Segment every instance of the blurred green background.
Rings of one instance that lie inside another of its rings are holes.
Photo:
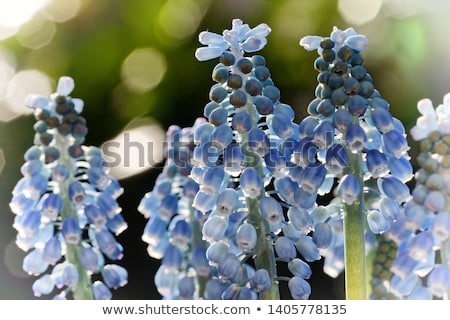
[[[450,44],[448,40],[450,3],[443,0],[146,0],[0,0],[0,299],[33,299],[31,285],[34,280],[21,270],[24,253],[14,246],[15,231],[12,227],[14,217],[8,205],[13,187],[19,178],[24,152],[33,142],[33,117],[22,102],[28,93],[47,94],[54,91],[58,77],[65,75],[74,77],[76,87],[71,96],[82,98],[86,104],[83,113],[88,123],[89,132],[85,144],[99,146],[112,139],[123,139],[123,132],[133,132],[130,138],[140,142],[154,141],[153,160],[139,163],[138,158],[131,158],[129,167],[113,169],[126,191],[119,199],[129,227],[118,239],[125,247],[125,257],[121,263],[129,269],[129,285],[114,292],[114,299],[159,299],[153,283],[153,275],[159,263],[147,256],[145,244],[139,239],[146,221],[136,209],[141,197],[152,188],[154,179],[160,171],[160,148],[165,129],[170,125],[190,126],[197,116],[202,115],[212,81],[211,70],[217,61],[199,62],[193,56],[198,45],[198,33],[204,29],[218,33],[230,28],[232,18],[239,18],[252,27],[264,22],[272,28],[267,45],[260,53],[265,56],[274,81],[281,91],[281,101],[295,107],[298,122],[306,115],[306,106],[313,99],[317,73],[312,66],[316,53],[306,51],[297,44],[304,35],[328,36],[334,26],[343,29],[352,27],[369,38],[369,45],[364,54],[368,71],[372,74],[376,87],[390,104],[392,114],[403,121],[407,129],[412,127],[418,114],[416,107],[417,101],[426,97],[431,98],[436,106],[441,103],[443,95],[450,91]],[[327,299],[342,298],[342,279],[333,280],[317,272],[311,280],[313,287],[312,299]],[[413,163],[417,148],[411,140]]]

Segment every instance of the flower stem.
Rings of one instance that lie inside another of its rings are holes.
[[[450,269],[450,239],[447,239],[443,244],[441,250],[441,261],[442,265],[446,267],[448,269]],[[447,299],[450,299],[450,288],[447,293]]]
[[[192,252],[198,247],[205,247],[205,242],[201,238],[202,233],[201,230],[200,225],[195,217],[195,210],[193,206],[191,200],[188,207],[190,208],[189,213],[189,221],[192,227],[192,245],[193,247]],[[208,277],[200,275],[197,275],[198,293],[199,298],[204,299],[204,295],[207,281],[208,281]]]
[[[259,294],[260,300],[279,300],[280,297],[277,276],[276,263],[273,249],[272,240],[270,236],[269,227],[266,221],[260,217],[258,205],[260,199],[254,199],[246,198],[246,202],[249,213],[249,219],[256,229],[257,235],[257,244],[255,250],[255,265],[256,269],[265,269],[268,271],[271,281],[270,289]]]
[[[364,216],[363,179],[363,171],[362,158],[360,153],[355,154],[348,151],[349,167],[350,172],[360,180],[361,190],[357,200],[351,205],[344,204],[344,209],[345,213],[344,220],[344,234],[345,256],[345,276],[346,298],[349,300],[367,300],[366,261],[364,227],[365,223]]]
[[[75,266],[78,272],[78,282],[73,289],[73,295],[76,300],[94,300],[91,282],[89,277],[80,260],[80,245],[67,244],[66,249],[66,259]],[[68,186],[74,179],[73,174],[65,181],[59,184],[60,195],[62,200],[63,206],[61,212],[61,216],[63,220],[68,217],[71,217],[78,221],[76,210],[68,195]],[[61,150],[61,162],[69,168],[71,168],[70,157],[67,152],[67,145],[64,138],[58,135],[56,136],[58,149]]]
[[[74,287],[73,292],[74,299],[79,300],[93,300],[93,296],[90,279],[89,278],[86,271],[83,267],[80,261],[80,249],[79,245],[70,244],[66,244],[66,257],[67,261],[73,264],[76,268],[78,272],[79,277],[77,285]],[[62,218],[70,217],[77,218],[73,205],[70,201],[67,192],[68,180],[63,185],[61,189],[61,196],[63,203],[61,214]]]

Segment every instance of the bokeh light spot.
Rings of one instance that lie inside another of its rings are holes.
[[[33,112],[33,110],[25,106],[25,98],[30,94],[34,94],[49,95],[51,92],[50,78],[45,74],[37,70],[25,70],[16,73],[6,86],[6,91],[5,98],[0,101],[1,106],[0,111],[0,120],[5,121],[11,120],[21,115],[29,114]]]
[[[0,40],[5,39],[15,34],[20,26],[30,20],[35,14],[49,3],[49,0],[0,0]]]
[[[165,137],[165,133],[162,127],[151,118],[136,118],[128,125],[115,137],[102,144],[101,148],[104,154],[106,166],[110,168],[110,174],[117,179],[123,179],[137,174],[159,165],[163,159],[163,153]]]
[[[338,9],[343,18],[349,23],[357,25],[361,25],[369,22],[373,20],[377,15],[382,5],[382,0],[339,0]]]
[[[57,1],[53,0],[52,3],[43,9],[43,13],[47,18],[56,22],[63,22],[72,18],[77,14],[80,8],[81,4],[81,0],[71,0]]]
[[[17,36],[20,43],[25,47],[32,49],[38,49],[50,43],[54,36],[56,32],[56,26],[52,21],[45,19],[42,15],[38,15],[28,23],[22,26],[19,31]]]
[[[127,56],[123,63],[121,72],[124,83],[129,90],[141,93],[151,90],[158,85],[164,76],[167,68],[166,60],[163,54],[159,51],[153,48],[140,48],[135,50]]]
[[[9,272],[14,276],[20,278],[28,278],[28,275],[23,271],[22,266],[22,262],[25,255],[20,249],[16,246],[15,241],[11,241],[6,245],[4,253],[4,262]]]
[[[159,22],[163,30],[168,36],[177,40],[181,40],[191,36],[197,29],[202,17],[202,12],[197,2],[192,0],[168,0],[161,9],[159,15]]]

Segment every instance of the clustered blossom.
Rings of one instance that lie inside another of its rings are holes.
[[[305,170],[311,166],[324,166],[327,170],[327,179],[339,178],[337,192],[343,203],[351,205],[364,190],[355,172],[349,168],[349,158],[356,154],[361,154],[363,163],[363,178],[365,186],[377,191],[379,200],[373,203],[372,208],[368,208],[368,225],[375,234],[385,232],[396,218],[396,212],[385,213],[387,207],[398,207],[410,198],[409,190],[405,183],[412,179],[412,168],[409,159],[405,130],[401,122],[390,114],[388,101],[384,100],[374,86],[372,78],[363,66],[364,59],[360,52],[368,46],[366,36],[359,35],[351,28],[344,31],[335,28],[330,36],[323,38],[312,36],[305,37],[299,43],[309,50],[316,49],[320,55],[315,61],[314,66],[319,73],[315,99],[308,106],[309,115],[300,124],[300,145],[299,152],[302,166]]]
[[[116,199],[122,194],[123,190],[117,180],[110,176],[106,170],[100,148],[82,145],[87,132],[86,121],[80,114],[83,108],[83,101],[69,96],[74,87],[73,79],[61,76],[55,93],[48,97],[32,95],[27,98],[26,105],[33,109],[36,120],[34,145],[26,151],[24,156],[25,162],[21,168],[22,177],[16,184],[10,204],[11,209],[16,216],[13,227],[18,231],[16,245],[27,253],[23,262],[23,270],[32,276],[41,276],[33,283],[33,291],[36,296],[46,295],[58,291],[54,298],[59,299],[73,298],[78,299],[111,299],[111,290],[124,286],[127,282],[127,270],[108,261],[120,260],[123,255],[123,248],[115,239],[114,235],[118,235],[127,228]]]
[[[389,113],[389,104],[375,88],[372,78],[363,65],[364,59],[361,53],[368,45],[367,37],[358,34],[351,28],[341,30],[335,27],[329,37],[307,36],[300,40],[300,45],[310,51],[316,49],[320,56],[314,62],[315,69],[319,72],[315,97],[308,106],[308,116],[302,120],[299,126],[299,141],[295,148],[294,154],[302,171],[323,167],[324,177],[317,189],[310,190],[309,186],[300,185],[306,194],[314,198],[317,194],[316,190],[325,189],[325,193],[329,193],[336,184],[337,199],[327,206],[329,212],[335,213],[330,222],[334,227],[335,244],[323,253],[325,257],[324,271],[334,278],[344,270],[344,242],[342,228],[343,207],[352,205],[363,199],[368,229],[366,233],[366,252],[370,249],[374,240],[372,233],[381,234],[390,229],[397,219],[402,205],[411,198],[410,191],[406,183],[413,177],[405,131],[401,122]],[[310,201],[311,207],[304,208],[311,213],[314,208],[314,202]],[[359,161],[362,167],[355,166]]]
[[[192,127],[183,128],[173,125],[167,130],[167,144],[165,167],[156,180],[152,190],[145,194],[140,203],[138,209],[148,220],[141,239],[148,244],[148,254],[155,259],[162,259],[161,264],[155,276],[155,282],[158,292],[166,299],[195,299],[208,298],[208,292],[204,290],[212,270],[206,258],[206,242],[202,240],[200,230],[203,220],[202,215],[192,207],[193,200],[199,188],[198,184],[189,177],[192,169],[191,161],[194,145],[193,141],[195,129],[207,120],[203,118],[198,118]]]
[[[449,209],[450,153],[450,93],[444,96],[444,102],[435,109],[429,99],[424,99],[418,102],[417,108],[422,115],[417,119],[417,123],[411,130],[412,137],[420,143],[420,153],[417,158],[419,168],[415,175],[416,185],[412,193],[412,198],[404,204],[396,222],[384,237],[398,245],[397,254],[390,269],[392,276],[389,283],[386,287],[388,292],[401,299],[448,299],[450,288],[450,213]]]
[[[320,259],[322,251],[326,250],[334,240],[333,233],[332,212],[316,206],[315,201],[317,192],[322,192],[322,185],[326,179],[326,168],[322,166],[300,167],[300,163],[309,159],[300,158],[296,150],[300,142],[299,125],[294,122],[295,115],[291,106],[281,102],[280,90],[275,86],[264,57],[260,55],[246,56],[245,52],[254,52],[245,46],[248,34],[266,36],[271,29],[263,24],[248,32],[248,27],[244,25],[245,32],[240,32],[241,20],[233,20],[233,31],[244,36],[233,37],[241,41],[228,41],[226,30],[222,39],[228,44],[220,51],[220,62],[214,67],[212,77],[215,82],[209,93],[210,102],[205,105],[204,115],[209,121],[197,127],[194,134],[193,168],[190,177],[200,185],[192,205],[206,217],[202,229],[202,236],[209,244],[206,254],[210,264],[216,268],[218,282],[222,284],[216,296],[225,299],[256,299],[276,284],[278,275],[268,269],[254,267],[252,261],[257,263],[263,253],[259,251],[257,243],[269,240],[275,259],[270,263],[285,264],[289,272],[287,276],[290,293],[293,299],[308,299],[312,289],[307,281],[311,275],[309,263]]]
[[[374,87],[372,76],[365,70],[362,52],[368,45],[368,39],[351,28],[341,30],[335,27],[329,37],[307,36],[300,40],[300,45],[319,54],[313,65],[319,73],[314,98],[307,107],[308,116],[296,124],[294,109],[281,101],[281,93],[273,81],[265,58],[260,54],[248,55],[264,48],[271,29],[264,23],[252,28],[235,18],[230,29],[218,34],[203,30],[198,37],[203,47],[196,49],[195,56],[200,61],[220,58],[212,72],[213,83],[202,117],[197,118],[191,127],[169,126],[167,133],[166,161],[152,188],[140,201],[138,210],[147,220],[142,236],[150,257],[162,260],[154,280],[159,293],[165,299],[276,299],[275,286],[284,281],[292,299],[309,299],[312,290],[308,281],[312,274],[310,263],[324,258],[324,272],[333,278],[339,276],[345,269],[344,219],[350,208],[364,209],[366,253],[376,247],[372,269],[372,299],[449,299],[450,285],[450,93],[444,97],[444,102],[435,109],[429,99],[419,100],[418,109],[421,115],[409,133],[420,145],[419,170],[413,175],[405,129],[402,123],[390,114],[389,104]],[[61,77],[55,93],[48,97],[32,95],[26,101],[36,117],[34,145],[26,151],[20,179],[13,190],[10,207],[15,216],[13,227],[18,231],[16,245],[27,253],[22,268],[30,275],[39,276],[32,288],[36,296],[54,294],[53,299],[112,299],[111,290],[126,285],[128,276],[126,269],[109,261],[121,260],[124,248],[114,238],[128,228],[116,199],[124,192],[118,181],[109,175],[100,149],[83,145],[87,130],[85,119],[81,116],[83,101],[69,96],[75,85],[70,77]],[[411,193],[407,183],[414,177],[417,183]],[[332,201],[320,205],[321,196],[331,196]]]
[[[208,31],[204,31],[199,34],[199,42],[207,47],[198,48],[195,53],[196,58],[200,61],[210,60],[221,56],[223,52],[229,50],[239,52],[255,52],[261,50],[267,43],[266,37],[270,33],[271,29],[264,23],[252,28],[245,24],[239,19],[232,19],[232,30],[224,30],[222,35],[214,33]]]

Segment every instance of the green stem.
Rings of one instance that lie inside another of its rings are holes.
[[[441,261],[442,265],[446,267],[448,269],[450,269],[450,239],[447,239],[443,244],[441,250]],[[450,288],[447,293],[447,299],[450,299]]]
[[[367,300],[366,260],[364,228],[365,224],[364,213],[363,182],[363,169],[362,158],[360,153],[355,154],[348,151],[349,165],[350,172],[360,181],[361,189],[358,199],[351,205],[344,204],[344,209],[345,213],[344,220],[344,234],[345,256],[345,274],[346,298],[349,300]]]
[[[189,217],[190,223],[192,227],[192,242],[193,250],[194,252],[195,248],[201,247],[205,248],[207,246],[206,245],[205,241],[201,239],[202,232],[201,231],[200,225],[195,217],[195,210],[191,202],[188,207],[190,208],[189,213]],[[198,289],[199,294],[199,298],[204,298],[205,289],[207,281],[208,281],[208,277],[197,275],[197,282],[199,290]]]
[[[258,205],[260,200],[254,199],[246,198],[246,202],[249,213],[249,220],[255,227],[257,234],[257,245],[255,249],[255,256],[254,260],[256,269],[266,269],[268,272],[271,280],[271,284],[270,288],[259,296],[261,300],[279,300],[280,298],[277,275],[275,257],[273,249],[272,240],[270,236],[269,227],[266,221],[260,217]]]
[[[73,289],[73,297],[77,300],[93,300],[92,284],[86,270],[85,270],[80,261],[80,245],[66,244],[66,260],[74,265],[78,272],[78,282]],[[73,173],[65,182],[59,184],[60,194],[63,205],[61,212],[61,216],[63,220],[68,217],[71,217],[78,221],[76,209],[71,201],[70,201],[68,193],[68,187],[70,183],[74,181]],[[57,136],[57,146],[60,151],[61,149],[61,162],[69,168],[71,168],[70,158],[67,152],[67,145],[62,137]]]

